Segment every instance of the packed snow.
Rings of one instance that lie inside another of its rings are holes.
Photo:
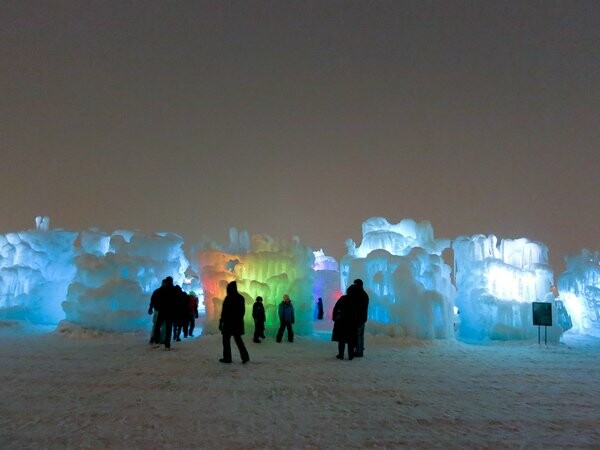
[[[320,321],[313,336],[298,336],[293,343],[275,343],[272,333],[260,344],[252,343],[249,329],[244,338],[252,360],[243,366],[234,348],[234,364],[220,364],[221,338],[217,334],[176,341],[170,352],[148,345],[151,321],[148,315],[147,333],[109,333],[84,329],[64,322],[56,329],[37,329],[18,321],[0,321],[0,362],[0,447],[6,450],[32,448],[208,448],[236,449],[243,448],[426,448],[597,448],[600,441],[600,339],[582,336],[559,344],[539,345],[537,340],[500,342],[472,345],[453,340],[424,341],[367,334],[365,356],[351,361],[335,359],[336,343],[330,341],[331,320]]]

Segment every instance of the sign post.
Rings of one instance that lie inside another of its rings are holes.
[[[533,321],[533,325],[538,327],[538,344],[540,344],[540,327],[544,325],[545,333],[545,345],[547,345],[547,326],[552,326],[552,303],[536,302],[532,302]]]

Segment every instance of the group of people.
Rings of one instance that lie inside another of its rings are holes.
[[[175,285],[172,277],[168,276],[162,282],[160,287],[154,291],[151,297],[148,314],[153,315],[153,326],[149,344],[159,345],[164,344],[166,350],[170,349],[171,338],[176,341],[180,341],[182,331],[185,338],[193,336],[193,332],[195,328],[195,319],[198,318],[198,310],[199,302],[197,296],[193,291],[188,294],[178,285]]]
[[[369,299],[368,295],[364,289],[362,279],[356,279],[347,289],[346,294],[341,296],[336,303],[333,309],[332,316],[334,323],[332,334],[332,341],[338,341],[338,351],[337,358],[343,361],[346,345],[347,347],[348,359],[351,360],[355,357],[362,357],[364,353],[364,335],[365,325],[367,321]]]
[[[185,293],[180,286],[173,284],[173,278],[169,276],[164,279],[161,286],[152,293],[148,314],[154,314],[153,327],[150,344],[164,344],[166,350],[170,349],[171,333],[174,340],[179,341],[182,330],[185,337],[193,336],[195,320],[198,316],[198,299],[193,292]],[[332,317],[334,324],[332,332],[332,341],[338,341],[338,351],[337,358],[343,360],[346,346],[349,360],[364,356],[364,332],[368,314],[369,297],[364,289],[362,280],[356,279],[347,289],[346,294],[340,297],[333,308]],[[227,284],[226,296],[223,302],[219,326],[222,335],[223,357],[218,361],[225,363],[232,363],[231,340],[232,336],[244,365],[251,359],[242,339],[244,331],[245,299],[238,291],[236,281]],[[295,312],[289,295],[285,294],[278,308],[280,325],[276,335],[276,341],[281,344],[285,331],[289,342],[294,342],[293,325],[295,321]],[[262,297],[258,295],[252,309],[252,317],[255,325],[253,339],[254,344],[266,338],[265,333],[266,315]],[[323,318],[322,298],[318,298],[318,320]]]

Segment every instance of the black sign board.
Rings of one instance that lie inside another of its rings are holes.
[[[532,302],[533,314],[533,325],[542,326],[552,326],[552,307],[551,303],[537,302]]]

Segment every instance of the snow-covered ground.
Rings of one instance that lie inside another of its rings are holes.
[[[252,344],[250,334],[244,336],[252,361],[242,366],[234,344],[234,364],[220,364],[221,350],[220,336],[197,337],[174,343],[170,353],[148,345],[148,334],[111,334],[95,333],[64,325],[55,330],[34,330],[20,323],[0,321],[0,449],[49,448],[141,448],[196,448],[219,449],[280,448],[481,448],[525,447],[530,448],[600,448],[600,340],[592,338],[572,339],[557,345],[539,346],[537,341],[471,345],[454,341],[431,342],[368,336],[364,359],[337,361],[335,343],[329,341],[328,322],[312,337],[298,336],[294,343],[275,343],[271,335],[263,344]]]

